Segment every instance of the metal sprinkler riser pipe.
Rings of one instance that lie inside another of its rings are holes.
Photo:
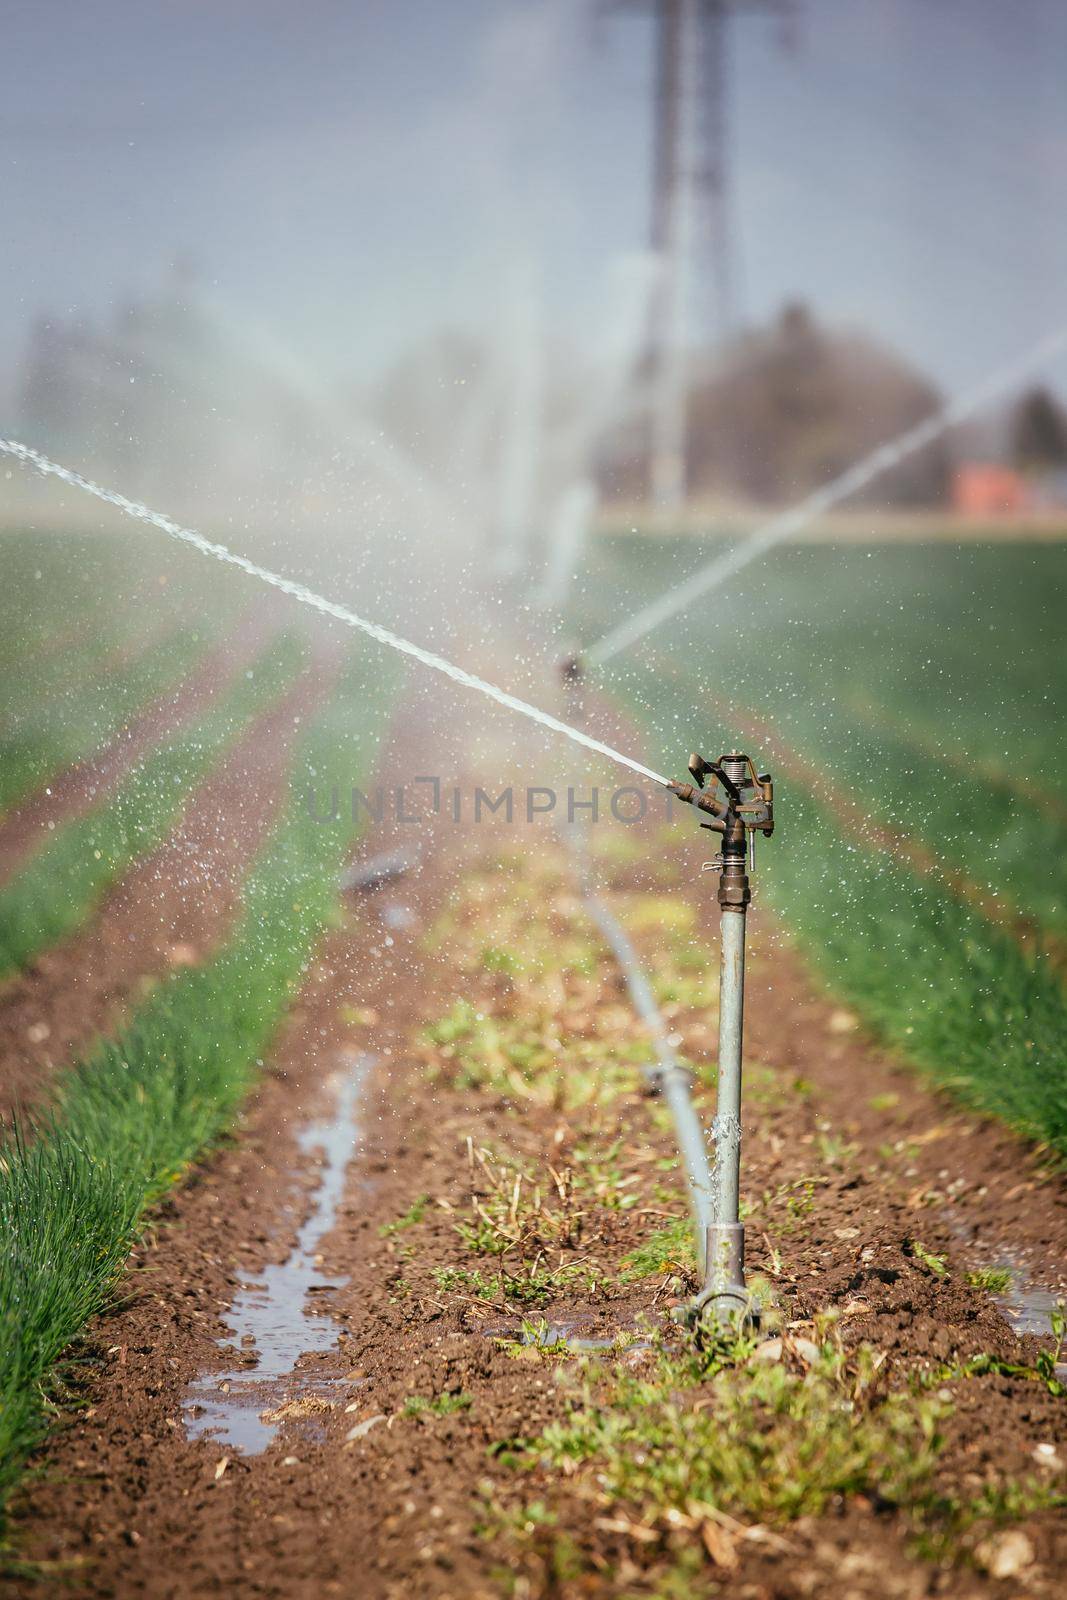
[[[740,1220],[741,1107],[746,913],[752,897],[749,875],[749,834],[773,832],[773,786],[769,774],[757,775],[749,757],[734,751],[711,764],[695,754],[688,766],[696,785],[672,784],[673,792],[713,817],[701,825],[722,836],[721,854],[705,868],[718,871],[721,942],[717,1106],[714,1130],[715,1153],[711,1221],[707,1230],[704,1283],[691,1311],[724,1323],[753,1315],[744,1275],[744,1230]],[[709,776],[714,778],[724,797],[702,787]]]

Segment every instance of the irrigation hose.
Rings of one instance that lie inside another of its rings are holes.
[[[609,945],[621,969],[635,1010],[647,1026],[656,1056],[656,1066],[647,1069],[647,1079],[668,1105],[684,1165],[694,1228],[697,1260],[703,1273],[708,1229],[712,1222],[712,1173],[704,1130],[691,1097],[691,1074],[678,1058],[670,1041],[669,1032],[635,948],[617,918],[593,887],[586,838],[580,826],[561,829],[573,863],[581,897],[589,915]]]

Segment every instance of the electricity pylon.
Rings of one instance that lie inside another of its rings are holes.
[[[692,349],[704,332],[718,345],[731,333],[734,319],[732,220],[730,202],[729,73],[729,24],[734,17],[748,13],[767,12],[791,23],[796,0],[625,0],[628,9],[650,10],[655,23],[655,77],[650,244],[658,266],[650,313],[648,364],[651,382],[651,493],[659,509],[674,511],[685,501],[687,403]],[[692,279],[710,283],[709,314],[692,318]]]

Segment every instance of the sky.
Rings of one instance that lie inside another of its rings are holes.
[[[576,0],[99,0],[5,0],[0,138],[5,246],[0,265],[0,406],[12,407],[28,322],[39,313],[107,320],[137,295],[158,293],[177,261],[191,265],[210,297],[331,383],[371,384],[410,346],[444,326],[471,326],[494,314],[517,271],[537,281],[546,323],[561,341],[582,339],[602,321],[611,274],[640,262],[648,242],[652,32],[640,9]],[[832,321],[868,328],[925,367],[947,391],[964,387],[1067,319],[1067,6],[1049,0],[797,0],[796,46],[784,50],[779,23],[754,8],[732,21],[730,121],[739,315],[753,323],[799,295]]]

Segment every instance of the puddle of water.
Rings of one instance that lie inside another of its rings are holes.
[[[1021,1335],[1034,1335],[1040,1338],[1054,1338],[1052,1322],[1053,1314],[1063,1303],[1064,1297],[1032,1283],[1026,1272],[1015,1258],[1004,1258],[996,1263],[997,1267],[1012,1274],[1011,1284],[1003,1293],[995,1296],[996,1301],[1014,1330]],[[1056,1376],[1067,1380],[1067,1362],[1059,1362],[1055,1368]]]
[[[1052,1314],[1064,1301],[1045,1289],[1028,1287],[1024,1279],[1013,1281],[1013,1287],[995,1299],[1014,1329],[1020,1335],[1032,1334],[1040,1338],[1053,1338]],[[1055,1375],[1063,1382],[1067,1382],[1067,1361],[1058,1361],[1053,1368]]]
[[[992,1297],[1015,1332],[1020,1335],[1033,1335],[1039,1338],[1054,1338],[1052,1315],[1064,1302],[1064,1296],[1034,1283],[1019,1257],[1009,1251],[1003,1253],[990,1264],[994,1269],[1010,1274],[1010,1283],[1004,1291]],[[953,1231],[962,1240],[973,1242],[972,1236],[953,1215],[942,1212]],[[1060,1377],[1067,1377],[1067,1362],[1058,1364],[1055,1370]]]
[[[241,1286],[226,1317],[233,1336],[219,1343],[228,1352],[235,1342],[244,1354],[231,1370],[198,1378],[187,1389],[185,1401],[187,1436],[192,1439],[207,1437],[254,1455],[268,1447],[282,1419],[268,1420],[262,1414],[296,1400],[295,1412],[314,1422],[316,1401],[325,1402],[332,1384],[303,1367],[302,1358],[335,1351],[339,1326],[333,1317],[315,1308],[315,1297],[337,1286],[337,1280],[325,1278],[314,1263],[318,1245],[334,1225],[344,1189],[345,1172],[359,1137],[359,1100],[373,1058],[353,1053],[335,1082],[335,1107],[331,1117],[305,1125],[297,1140],[303,1152],[321,1151],[323,1157],[311,1211],[300,1229],[293,1250],[284,1263],[267,1265],[255,1281]]]

